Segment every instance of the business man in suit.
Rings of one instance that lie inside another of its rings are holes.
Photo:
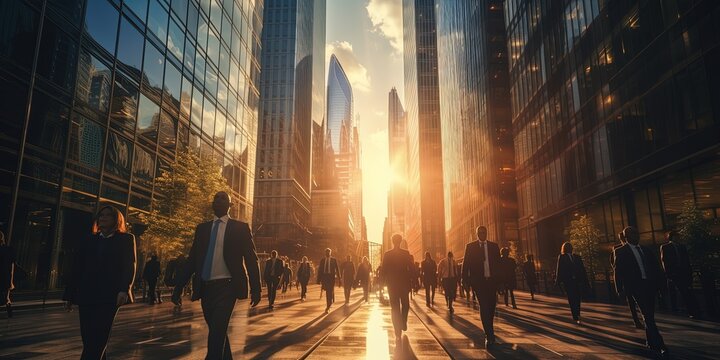
[[[430,252],[425,252],[425,260],[422,262],[421,269],[422,276],[425,289],[426,305],[428,307],[434,306],[434,301],[435,291],[437,283],[437,265],[431,256]]]
[[[561,248],[561,253],[558,257],[557,262],[555,284],[562,287],[566,293],[573,320],[579,325],[582,325],[580,317],[582,293],[589,287],[586,270],[582,259],[580,255],[573,254],[573,248],[570,242],[564,242]]]
[[[327,314],[334,300],[334,295],[335,279],[340,276],[339,268],[336,259],[331,256],[332,250],[328,248],[325,251],[325,257],[320,262],[318,270],[318,283],[321,283],[326,293],[326,308],[325,313]]]
[[[672,311],[677,311],[677,305],[676,292],[679,292],[687,309],[690,318],[696,318],[698,315],[696,302],[691,290],[693,278],[691,265],[686,246],[677,242],[678,238],[677,232],[673,231],[666,232],[666,239],[668,242],[660,246],[661,261],[667,281]]]
[[[276,250],[272,250],[270,259],[266,260],[263,276],[267,286],[269,306],[269,310],[274,308],[274,302],[276,298],[277,289],[280,283],[280,279],[284,272],[284,268],[285,266],[283,260],[278,258],[278,254]]]
[[[634,299],[628,294],[624,294],[625,301],[628,304],[635,327],[639,329],[645,329],[645,327],[641,320],[639,319],[637,310],[638,306]],[[620,243],[613,246],[611,255],[610,260],[611,267],[614,268],[615,261],[614,254],[615,250],[622,246],[626,243],[624,236],[621,231],[618,236]]]
[[[179,272],[172,298],[173,303],[178,305],[182,302],[180,298],[183,288],[193,276],[193,286],[192,301],[200,299],[204,317],[209,329],[207,359],[232,359],[232,354],[227,334],[228,325],[236,300],[248,298],[248,289],[250,293],[252,308],[259,303],[261,295],[260,270],[251,231],[247,223],[229,218],[228,214],[231,204],[230,196],[225,192],[218,192],[214,197],[212,207],[215,215],[214,220],[200,224],[196,227],[194,239],[188,258],[181,272]]]
[[[622,231],[627,243],[614,251],[615,262],[614,267],[616,290],[618,294],[626,293],[633,297],[639,306],[645,322],[647,346],[661,356],[667,355],[667,349],[655,322],[655,297],[658,291],[663,284],[664,280],[660,265],[651,249],[647,247],[639,245],[639,232],[633,227],[627,227]]]
[[[308,284],[311,274],[311,270],[310,265],[306,256],[303,256],[301,264],[299,266],[297,273],[297,280],[301,287],[301,301],[306,301],[307,288]]]
[[[400,248],[403,238],[399,233],[392,236],[393,248],[384,254],[382,264],[382,269],[384,278],[387,285],[396,342],[400,344],[402,332],[407,330],[407,321],[409,310],[409,294],[411,290],[412,280],[415,265],[410,254],[407,250]]]
[[[341,277],[344,289],[345,301],[346,304],[349,304],[351,292],[355,279],[355,267],[351,259],[352,259],[350,255],[348,255],[345,262],[341,265]]]
[[[497,299],[496,293],[499,279],[503,277],[500,273],[500,253],[498,244],[488,240],[488,229],[484,226],[479,226],[476,228],[477,240],[466,245],[462,271],[462,276],[463,282],[470,285],[479,303],[481,319],[486,337],[486,347],[496,344],[494,332],[494,317]]]

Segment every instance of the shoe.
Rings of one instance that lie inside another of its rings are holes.
[[[327,308],[326,306],[325,313],[326,314],[328,314],[330,309],[329,305]]]
[[[454,309],[451,305],[451,307],[449,307],[449,311],[451,315],[452,314],[454,313]]]
[[[272,310],[274,309],[274,306],[273,305],[269,305],[269,309]]]
[[[576,320],[576,324],[579,326],[582,326],[582,324],[581,320]]]
[[[493,338],[489,338],[485,340],[485,347],[488,348],[497,344],[496,343],[494,336]]]

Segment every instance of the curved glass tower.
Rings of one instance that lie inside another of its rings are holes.
[[[333,150],[336,154],[349,151],[349,140],[351,136],[353,98],[352,89],[348,79],[342,66],[335,55],[333,54],[330,60],[328,76],[327,101],[327,135],[330,139]]]

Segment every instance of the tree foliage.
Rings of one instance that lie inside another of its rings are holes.
[[[585,215],[572,221],[568,230],[570,235],[570,242],[572,245],[575,253],[582,255],[586,268],[591,280],[595,279],[595,274],[601,269],[599,255],[598,245],[601,239],[601,232],[595,225],[592,219]]]
[[[164,258],[172,258],[188,252],[192,243],[195,227],[200,223],[212,218],[211,202],[215,194],[220,191],[230,192],[230,188],[221,173],[221,168],[215,160],[209,157],[201,157],[195,152],[190,150],[178,153],[175,161],[171,165],[171,171],[163,171],[155,180],[155,196],[152,202],[152,209],[150,213],[141,215],[141,220],[148,226],[142,237],[148,242],[149,252],[160,254]]]
[[[720,248],[718,239],[714,237],[711,232],[711,225],[710,221],[703,218],[703,214],[693,200],[687,200],[683,202],[682,211],[678,217],[677,230],[680,237],[687,245],[690,256],[694,263],[701,265],[717,265],[720,254]]]

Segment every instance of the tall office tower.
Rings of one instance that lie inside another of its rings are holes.
[[[257,245],[261,250],[270,250],[271,246],[284,254],[295,255],[294,246],[309,235],[307,228],[310,224],[311,155],[313,121],[322,122],[321,118],[312,119],[323,114],[313,107],[322,105],[313,98],[324,91],[324,84],[314,72],[317,68],[318,57],[324,59],[324,26],[316,25],[316,21],[325,21],[325,4],[307,0],[267,0],[264,9],[264,30],[262,34],[263,53],[262,58],[263,69],[260,81],[260,111],[255,207],[254,228],[259,229]]]
[[[75,0],[63,2],[38,0],[0,1],[0,97],[2,101],[0,125],[0,226],[17,252],[17,268],[23,270],[15,284],[19,290],[62,289],[68,262],[67,256],[88,231],[100,203],[111,204],[124,213],[142,245],[144,225],[138,215],[151,211],[151,199],[160,195],[153,186],[154,179],[171,166],[178,152],[191,148],[203,155],[214,155],[223,168],[234,202],[231,215],[244,221],[251,221],[256,148],[259,62],[263,16],[263,1],[141,1]],[[139,245],[140,256],[147,249]]]
[[[693,1],[570,1],[509,1],[505,9],[508,39],[517,185],[519,198],[520,238],[547,269],[567,236],[565,232],[572,219],[585,215],[592,219],[601,233],[600,249],[605,259],[623,226],[636,225],[641,235],[641,243],[649,245],[663,243],[663,231],[674,228],[684,200],[694,202],[708,218],[717,218],[720,205],[720,189],[715,185],[720,175],[720,50],[716,18],[720,13],[720,2],[708,0]]]
[[[434,8],[435,0],[403,0],[404,64],[404,72],[408,141],[407,205],[405,231],[409,251],[417,259],[421,259],[425,251],[430,251],[434,258],[444,258],[446,248],[443,191],[443,182],[440,107],[437,69],[438,65],[436,24]]]
[[[466,243],[476,238],[475,228],[479,225],[487,225],[490,239],[497,241],[503,246],[515,247],[517,243],[517,202],[514,175],[514,158],[510,106],[510,92],[508,84],[507,52],[503,10],[504,0],[472,1],[449,0],[438,3],[436,10],[438,34],[455,34],[438,38],[440,96],[441,102],[442,124],[445,209],[448,250],[452,250],[458,257],[462,257]]]
[[[389,147],[389,160],[391,172],[391,182],[389,191],[388,212],[389,231],[394,234],[400,234],[404,236],[405,226],[406,187],[408,166],[407,161],[407,118],[399,97],[395,88],[392,88],[388,96],[388,125]]]

